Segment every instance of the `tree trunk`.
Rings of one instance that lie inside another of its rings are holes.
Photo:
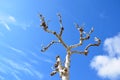
[[[63,75],[62,78],[62,80],[69,80],[69,75]]]
[[[61,78],[63,79],[61,80],[69,80],[69,74],[70,62],[71,51],[69,49],[67,52],[65,63],[65,67],[64,72]]]

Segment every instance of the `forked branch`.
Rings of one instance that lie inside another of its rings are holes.
[[[97,43],[87,45],[85,49],[83,50],[85,51],[79,51],[75,50],[71,52],[73,53],[82,54],[87,55],[90,47],[93,46],[99,46],[101,42],[101,40],[99,38],[95,37],[95,41],[97,41]]]
[[[92,32],[93,32],[93,28],[90,29],[92,30],[88,31],[90,32],[86,34],[86,31],[85,33],[83,27],[81,27],[77,24],[76,23],[76,28],[77,28],[80,34],[80,36],[79,43],[72,45],[70,45],[70,49],[78,47],[82,45],[84,40],[88,40],[89,39]],[[84,36],[85,34],[85,38]]]
[[[62,21],[61,16],[62,15],[58,14],[60,25],[61,26],[60,33],[58,35],[57,32],[53,31],[48,29],[48,26],[46,22],[45,23],[45,18],[40,14],[41,25],[40,26],[42,27],[44,31],[50,33],[54,35],[58,38],[58,41],[52,41],[47,47],[43,47],[43,49],[41,51],[43,52],[47,50],[52,44],[57,43],[61,43],[67,50],[67,44],[62,40],[62,36],[61,38],[64,28],[62,24]]]

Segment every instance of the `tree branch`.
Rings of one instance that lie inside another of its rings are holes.
[[[90,44],[84,49],[87,50],[92,46],[99,46],[101,42],[101,40],[99,38],[95,37],[95,41],[96,41],[98,42],[94,44]]]
[[[58,38],[59,41],[57,42],[60,42],[67,50],[68,47],[62,39],[62,37],[61,37],[64,29],[62,23],[61,15],[59,14],[58,13],[59,18],[59,22],[60,22],[61,29],[59,34],[56,33],[58,32],[53,31],[48,29],[48,26],[45,21],[44,17],[40,14],[39,17],[40,15],[41,25],[40,25],[43,29],[43,30],[54,35]],[[47,47],[46,47],[41,50],[43,52],[49,48]],[[49,45],[48,44],[48,46],[49,46]],[[50,46],[51,46],[51,45],[50,44]]]
[[[60,30],[59,36],[61,36],[64,30],[64,28],[62,22],[62,18],[60,14],[58,13],[59,20],[61,29]]]
[[[84,40],[88,40],[90,38],[90,34],[93,32],[93,28],[92,27],[88,34],[87,33],[85,37],[83,37],[83,34],[85,34],[83,27],[79,27],[78,23],[77,25],[76,23],[76,28],[79,30],[80,34],[80,38],[79,43],[72,45],[70,45],[70,49],[78,47],[82,45]]]
[[[56,74],[58,72],[61,77],[62,77],[62,76],[64,73],[64,67],[62,65],[61,61],[60,56],[57,56],[56,59],[56,63],[54,65],[54,69],[51,73],[50,75],[52,76]]]
[[[101,42],[101,40],[95,37],[95,41],[96,41],[98,42],[94,44],[90,44],[87,46],[86,47],[84,50],[85,51],[79,51],[75,50],[71,51],[72,55],[74,53],[87,55],[88,53],[88,49],[92,46],[99,46]]]
[[[53,76],[57,73],[56,69],[55,71],[52,71],[50,75]]]
[[[44,46],[42,50],[41,48],[41,52],[45,52],[49,47],[56,43],[61,43],[57,41],[51,41],[45,48]]]
[[[88,50],[80,51],[75,50],[70,53],[74,54],[72,53],[81,54],[87,55],[88,54]]]

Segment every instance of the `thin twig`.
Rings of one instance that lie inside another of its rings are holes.
[[[61,29],[60,30],[59,36],[61,36],[64,30],[64,28],[62,22],[62,18],[60,14],[58,13],[59,20]]]
[[[62,20],[62,15],[61,17],[60,13],[56,14],[58,15],[60,24],[60,27],[63,27]]]

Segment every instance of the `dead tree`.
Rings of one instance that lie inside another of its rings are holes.
[[[62,36],[64,29],[62,22],[62,19],[60,14],[58,14],[60,26],[60,32],[58,33],[55,31],[49,30],[48,27],[47,22],[46,22],[44,17],[40,14],[39,16],[40,16],[41,23],[40,25],[43,29],[44,31],[49,33],[52,34],[57,37],[57,40],[54,40],[50,42],[51,43],[41,49],[42,52],[45,52],[48,48],[54,44],[59,43],[63,45],[66,50],[66,55],[64,63],[62,63],[60,56],[57,56],[56,59],[56,63],[54,64],[54,68],[50,75],[52,76],[56,74],[57,73],[59,73],[61,80],[69,80],[69,74],[70,70],[69,72],[70,64],[70,59],[71,55],[76,54],[74,53],[87,55],[89,51],[89,48],[92,46],[99,46],[101,42],[101,40],[99,38],[95,37],[95,39],[96,43],[92,43],[87,45],[83,51],[73,50],[73,48],[76,48],[82,45],[84,41],[90,39],[90,37],[91,33],[95,30],[92,28],[91,29],[88,33],[85,32],[83,27],[81,27],[77,24],[75,25],[78,30],[80,34],[79,42],[77,44],[69,45],[68,45],[63,41]]]

